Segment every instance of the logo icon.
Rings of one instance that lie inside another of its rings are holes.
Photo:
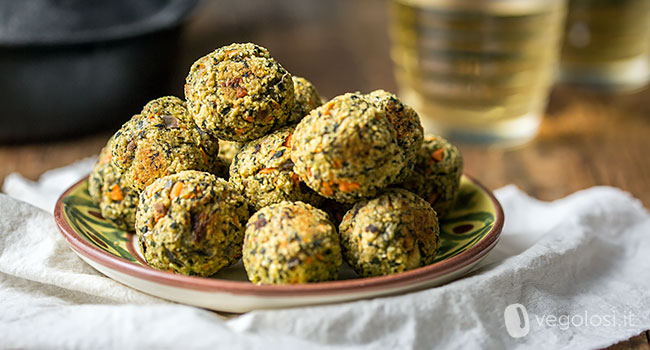
[[[527,310],[522,304],[516,303],[507,306],[504,311],[504,317],[506,329],[509,335],[514,338],[520,338],[525,336],[529,333],[530,329],[530,324],[528,315]]]

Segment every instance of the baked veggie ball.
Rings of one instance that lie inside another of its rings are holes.
[[[291,149],[291,141],[294,127],[285,127],[273,133],[247,143],[234,158],[230,168],[230,182],[248,201],[249,206],[257,210],[268,205],[285,201],[303,201],[317,206],[322,200],[321,197],[302,182],[299,176],[293,172],[293,163],[290,157]]]
[[[338,236],[335,228],[328,218],[326,213],[305,203],[299,202],[282,202],[264,208],[252,215],[246,226],[246,233],[243,251],[243,261],[248,277],[253,283],[262,284],[292,284],[325,281],[336,279],[342,260]]]
[[[291,124],[297,123],[314,109],[322,105],[323,103],[322,99],[313,84],[306,79],[305,78],[293,76],[292,79],[293,81],[295,100],[294,106],[290,120]]]
[[[405,181],[399,186],[412,192],[423,198],[429,202],[440,218],[445,217],[454,206],[460,183],[463,167],[463,159],[461,154],[458,149],[443,138],[438,136],[427,136],[417,155],[416,162],[414,169]]]
[[[288,123],[294,103],[294,91],[291,76],[282,66],[271,57],[266,49],[254,44],[246,43],[244,44],[234,44],[220,48],[196,61],[192,66],[186,79],[185,94],[190,112],[201,129],[218,138],[233,141],[249,141],[260,137]]]
[[[88,183],[88,188],[91,198],[99,205],[100,211],[103,217],[113,223],[117,228],[127,231],[133,231],[135,226],[135,221],[136,209],[139,193],[124,184],[121,176],[114,168],[111,163],[111,147],[112,137],[102,149],[98,158],[89,176]]]
[[[405,162],[405,166],[398,177],[398,181],[402,181],[407,177],[414,167],[417,153],[419,151],[423,141],[423,129],[418,114],[410,106],[406,105],[398,98],[394,94],[381,90],[376,90],[366,95],[366,96],[376,107],[384,111],[388,120],[394,128],[396,133],[396,140],[404,155]]]
[[[112,144],[112,163],[123,177],[125,184],[137,191],[141,191],[158,178],[185,170],[216,171],[219,146],[218,141],[199,129],[193,121],[187,110],[183,101],[177,97],[167,96],[152,101],[146,104],[140,114],[134,116],[121,127],[114,136]]]
[[[362,95],[355,93],[348,93],[333,99],[314,110],[297,125],[293,136],[291,158],[295,164],[294,170],[305,182],[310,187],[323,196],[342,202],[353,202],[361,198],[374,196],[381,189],[395,182],[404,165],[404,156],[396,141],[394,129],[389,122],[384,112],[376,108]]]
[[[436,213],[426,201],[412,193],[402,189],[391,189],[376,198],[359,202],[345,215],[339,229],[343,254],[346,261],[360,276],[367,277],[386,275],[406,271],[433,263],[439,247],[439,229]]]
[[[147,262],[157,269],[174,271],[186,275],[210,276],[222,268],[231,265],[240,259],[246,221],[248,217],[248,207],[244,199],[228,182],[209,173],[196,171],[184,171],[156,180],[141,193],[136,216],[136,231],[141,249]]]

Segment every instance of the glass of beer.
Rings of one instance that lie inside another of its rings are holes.
[[[482,143],[508,145],[521,144],[533,138],[537,132],[556,70],[567,2],[559,0],[391,0],[390,7],[391,56],[394,63],[399,95],[419,113],[426,132],[442,135],[456,142]]]
[[[564,44],[562,49],[560,77],[562,81],[581,84],[614,91],[633,91],[646,85],[650,79],[650,0],[570,0],[569,3]]]

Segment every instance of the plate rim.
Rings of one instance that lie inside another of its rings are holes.
[[[493,227],[479,243],[453,257],[419,268],[395,274],[383,276],[292,285],[257,285],[249,282],[225,280],[194,276],[187,276],[159,270],[130,262],[122,258],[111,255],[92,245],[77,234],[68,223],[63,212],[63,200],[71,192],[87,180],[87,176],[76,182],[60,195],[55,205],[54,216],[57,226],[71,248],[76,252],[107,268],[141,279],[178,288],[209,292],[230,293],[234,295],[268,296],[279,297],[297,297],[353,293],[398,288],[439,278],[462,268],[483,258],[498,243],[504,222],[504,213],[501,205],[492,192],[470,175],[462,173],[467,179],[487,193],[496,211],[496,219]]]

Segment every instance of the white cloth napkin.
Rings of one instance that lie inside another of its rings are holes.
[[[479,270],[464,278],[440,287],[403,295],[331,305],[251,312],[228,320],[213,312],[168,302],[130,289],[98,273],[79,259],[67,245],[55,226],[51,211],[60,192],[89,172],[91,159],[44,174],[38,182],[31,182],[14,173],[6,179],[0,201],[0,348],[185,348],[257,348],[272,349],[339,348],[343,349],[470,348],[532,348],[575,349],[603,347],[631,337],[650,327],[650,215],[636,199],[616,188],[594,187],[553,202],[541,202],[529,197],[513,185],[497,190],[496,195],[503,205],[506,219],[501,241]]]

